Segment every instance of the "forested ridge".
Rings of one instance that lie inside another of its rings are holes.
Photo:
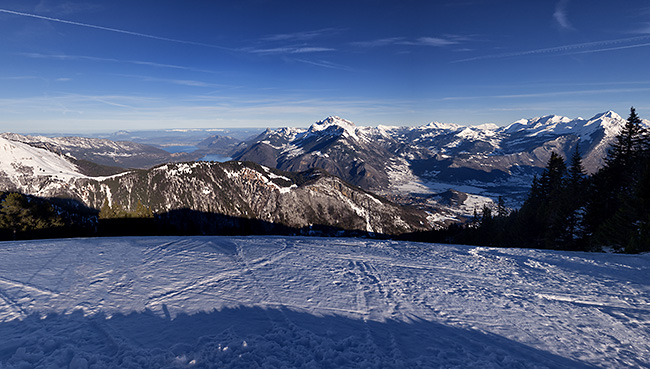
[[[420,240],[472,244],[476,245],[595,251],[611,248],[616,251],[632,253],[650,251],[650,133],[643,127],[635,109],[631,108],[630,114],[624,126],[609,149],[604,166],[591,176],[586,174],[577,146],[568,160],[553,152],[542,174],[534,178],[528,196],[520,209],[511,211],[504,208],[501,200],[495,215],[488,206],[479,211],[470,223],[463,225],[452,225],[447,229],[414,236]]]

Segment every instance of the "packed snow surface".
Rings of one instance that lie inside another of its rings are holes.
[[[155,237],[54,240],[0,243],[0,368],[342,368],[617,368],[650,366],[650,255],[627,255],[488,248],[355,239],[253,237]]]

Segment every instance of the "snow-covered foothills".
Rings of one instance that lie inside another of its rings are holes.
[[[0,243],[0,368],[271,368],[292,367],[325,368],[613,368],[650,366],[650,255],[627,255],[471,247],[354,239],[247,237],[156,237],[55,240]]]

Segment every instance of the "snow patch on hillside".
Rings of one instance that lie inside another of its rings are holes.
[[[12,141],[0,136],[0,168],[5,174],[11,178],[30,176],[36,176],[40,177],[51,176],[55,176],[63,179],[86,177],[79,172],[77,167],[61,156],[44,149],[33,147],[25,143]]]

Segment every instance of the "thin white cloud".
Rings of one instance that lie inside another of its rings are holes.
[[[130,60],[121,60],[112,58],[96,57],[92,56],[76,55],[53,54],[31,53],[18,53],[17,55],[33,58],[63,60],[83,60],[99,62],[122,63],[154,67],[159,68],[166,68],[190,71],[214,74],[218,74],[219,72],[208,70],[177,65],[146,61]]]
[[[336,51],[336,49],[324,47],[318,47],[296,46],[286,46],[288,47],[283,47],[260,49],[247,49],[248,52],[256,54],[299,54],[321,52],[325,52]]]
[[[68,15],[81,13],[96,12],[103,10],[103,5],[86,2],[59,1],[55,0],[52,1],[48,0],[41,0],[39,4],[35,8],[35,12],[41,13],[63,15]]]
[[[306,41],[326,36],[331,34],[340,32],[342,29],[334,28],[327,28],[311,31],[305,31],[290,33],[276,34],[260,38],[255,46],[245,47],[239,48],[238,51],[254,54],[263,55],[282,55],[301,54],[330,52],[337,51],[335,48],[322,46],[315,46]]]
[[[235,86],[218,84],[203,81],[191,80],[178,79],[164,78],[157,78],[148,76],[120,75],[122,76],[132,78],[136,78],[146,82],[166,83],[171,84],[182,86],[194,87],[207,88],[232,88]]]
[[[412,44],[416,45],[429,46],[434,46],[438,47],[451,45],[456,44],[458,44],[458,42],[453,40],[435,37],[422,37],[417,39],[415,43]]]
[[[473,96],[465,96],[447,97],[440,99],[443,101],[451,101],[472,100],[493,98],[494,99],[510,99],[529,98],[552,97],[557,97],[579,95],[611,94],[645,92],[650,91],[650,88],[620,88],[616,89],[594,89],[582,90],[562,91],[542,92],[536,93],[514,94],[493,95]]]
[[[650,34],[650,22],[645,23],[645,24],[635,31],[635,33],[646,34]]]
[[[232,49],[222,46],[198,42],[170,38],[153,35],[142,33],[119,29],[85,23],[72,21],[23,12],[19,12],[0,8],[0,13],[4,13],[14,15],[25,17],[33,18],[55,22],[77,26],[111,32],[146,38],[170,42],[206,47],[225,50],[233,51]]]
[[[332,69],[347,71],[352,71],[354,70],[350,67],[343,65],[326,61],[317,61],[301,59],[294,59],[297,61],[303,63],[325,68]]]
[[[326,28],[318,30],[298,32],[281,34],[276,34],[264,37],[260,40],[265,41],[302,41],[309,40],[325,36],[333,33],[337,33],[342,30],[335,28]]]
[[[405,39],[402,37],[395,37],[391,38],[385,38],[368,41],[364,41],[352,42],[351,44],[354,46],[370,48],[377,47],[382,47],[396,44],[403,41]]]
[[[148,34],[90,24],[45,16],[29,13],[21,12],[0,8],[0,13],[39,19],[66,24],[135,36],[170,42],[213,48],[230,51],[245,52],[259,54],[301,54],[336,51],[336,49],[327,47],[309,46],[288,46],[272,48],[240,48],[234,49],[212,44],[169,38]],[[170,68],[190,70],[213,73],[212,71],[208,71],[187,67],[150,62],[136,61],[128,61],[106,58],[58,55],[49,57],[62,59],[83,58],[87,60],[119,62]],[[318,37],[328,32],[334,32],[339,30],[331,28],[321,30],[288,34],[280,34],[267,37],[265,41],[279,41],[307,39]],[[42,54],[24,54],[29,56],[36,57],[43,56]]]
[[[480,60],[508,58],[535,55],[569,55],[591,53],[601,52],[641,47],[650,46],[650,35],[645,35],[636,37],[592,42],[576,44],[572,44],[555,47],[530,50],[518,52],[495,54],[485,55],[469,58],[457,60],[452,63],[468,62]]]
[[[336,49],[324,47],[300,47],[293,50],[293,53],[298,53],[298,54],[302,53],[323,52],[336,51]]]
[[[352,42],[351,45],[358,47],[371,48],[391,46],[397,45],[416,46],[426,46],[441,47],[458,44],[467,39],[463,37],[450,35],[451,36],[437,37],[421,37],[414,39],[409,39],[402,37],[385,38],[367,41]]]
[[[578,51],[570,53],[571,55],[582,54],[601,52],[620,50],[627,49],[642,47],[650,46],[650,41],[649,43],[645,43],[629,45],[614,47],[597,49],[593,50],[588,50]]]
[[[569,22],[566,8],[569,0],[561,0],[556,4],[555,11],[553,17],[556,23],[563,29],[568,30],[572,30],[574,29],[570,22]]]
[[[0,77],[0,80],[23,80],[36,79],[39,77],[31,76],[10,76],[8,77]]]

